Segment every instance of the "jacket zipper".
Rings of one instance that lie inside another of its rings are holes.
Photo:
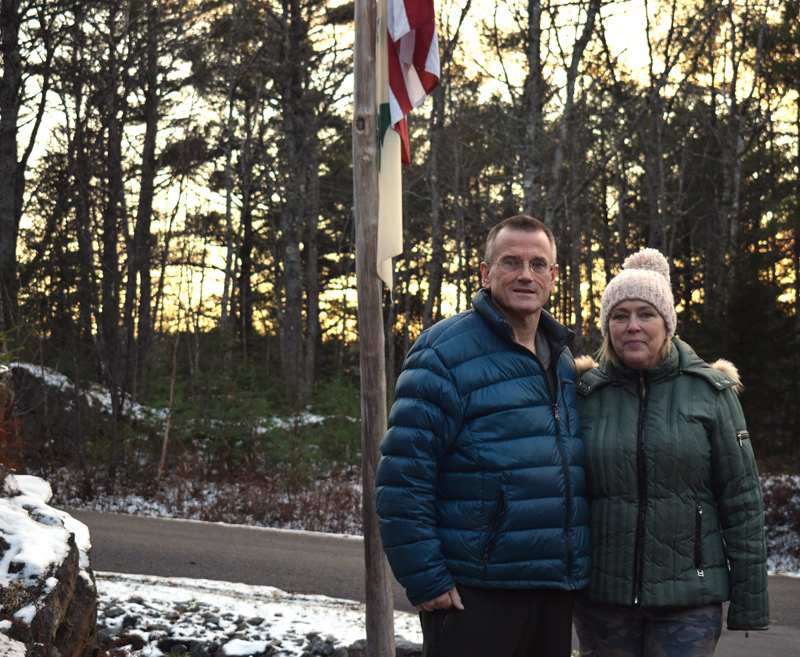
[[[566,506],[564,526],[565,541],[567,550],[567,576],[571,589],[575,588],[572,576],[572,549],[569,534],[569,522],[571,502],[571,493],[570,478],[566,455],[564,451],[560,435],[558,401],[558,386],[562,383],[562,399],[563,397],[563,383],[558,373],[558,361],[563,350],[564,346],[557,350],[553,350],[552,356],[557,380],[554,391],[547,382],[547,375],[544,370],[542,363],[536,355],[532,354],[542,371],[542,375],[545,379],[546,385],[552,401],[556,441],[561,458],[565,479],[565,498]],[[484,556],[484,568],[488,566],[488,551]]]
[[[634,562],[633,604],[638,605],[641,599],[644,550],[645,519],[647,498],[646,477],[645,441],[646,437],[646,414],[647,392],[644,372],[640,372],[639,405],[639,410],[637,430],[637,474],[638,496],[638,508]]]
[[[560,383],[561,395],[562,400],[564,400],[566,408],[565,391],[567,384],[564,380],[559,378]],[[567,413],[566,426],[568,434],[571,433],[569,412]]]
[[[489,549],[499,532],[499,528],[505,508],[505,491],[501,488],[495,508],[487,539],[484,545],[483,556],[483,566],[484,570],[488,570],[490,552]]]
[[[704,577],[704,573],[702,567],[702,545],[701,541],[702,535],[701,528],[702,530],[702,517],[703,511],[700,504],[696,502],[696,521],[695,544],[695,565],[698,577]]]

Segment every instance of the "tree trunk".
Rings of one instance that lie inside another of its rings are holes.
[[[527,7],[528,15],[527,50],[526,55],[528,72],[525,82],[523,101],[523,114],[525,122],[525,129],[523,145],[523,213],[543,220],[543,165],[544,161],[543,152],[544,125],[543,110],[546,85],[544,79],[541,52],[542,31],[541,26],[541,0],[529,0]]]
[[[316,120],[309,101],[305,96],[306,75],[308,25],[303,16],[299,0],[287,0],[284,4],[285,31],[282,36],[280,92],[281,112],[284,129],[285,156],[288,172],[280,218],[283,295],[283,316],[280,328],[283,373],[286,385],[298,404],[304,403],[306,387],[303,369],[305,364],[304,345],[308,347],[308,333],[303,321],[304,274],[300,240],[306,231],[306,222],[315,210],[310,203],[313,193],[316,155],[314,151]]]
[[[147,39],[145,97],[145,120],[146,124],[143,147],[140,189],[134,233],[133,270],[131,278],[133,279],[132,289],[135,289],[137,274],[139,278],[137,343],[134,381],[140,384],[145,378],[145,370],[152,341],[152,328],[153,324],[151,271],[152,263],[152,242],[151,227],[157,170],[156,153],[156,141],[158,132],[160,113],[159,67],[158,62],[158,7],[151,7],[148,11]],[[131,340],[129,347],[134,344]]]
[[[307,215],[306,234],[304,245],[306,293],[306,322],[307,332],[305,340],[303,398],[308,399],[315,383],[317,350],[321,343],[321,330],[319,314],[319,299],[320,295],[319,276],[319,255],[317,239],[320,212],[318,148],[316,138],[310,136],[307,148],[310,164],[308,172],[309,180],[309,206]]]
[[[251,350],[254,330],[253,309],[254,298],[252,285],[254,236],[253,223],[253,192],[255,188],[253,170],[253,135],[257,113],[256,111],[249,111],[245,125],[245,133],[240,160],[241,210],[240,214],[241,240],[238,251],[239,258],[238,301],[239,330],[242,352],[246,359]],[[261,106],[257,98],[254,106]]]
[[[3,192],[0,196],[0,333],[15,326],[18,289],[16,248],[21,210],[17,205],[17,189],[21,181],[18,166],[17,142],[22,73],[22,65],[19,44],[20,17],[19,12],[19,0],[2,0],[0,7],[0,45],[3,57],[3,70],[0,82],[0,188]]]
[[[428,276],[428,290],[423,311],[423,321],[422,328],[426,329],[434,323],[434,309],[441,296],[445,256],[444,245],[444,234],[438,174],[439,158],[442,141],[442,134],[444,121],[445,85],[439,84],[433,92],[432,97],[433,108],[431,117],[430,134],[429,167],[429,184],[431,219],[431,257]]]
[[[111,390],[112,408],[109,430],[110,442],[108,468],[108,476],[111,481],[116,479],[118,452],[117,420],[120,409],[120,366],[121,348],[119,336],[120,304],[120,278],[118,244],[121,226],[121,210],[124,199],[122,160],[122,132],[120,116],[122,102],[118,94],[118,88],[120,73],[115,48],[113,43],[108,52],[108,59],[105,72],[105,88],[106,172],[107,199],[102,218],[102,250],[100,258],[102,275],[102,308],[100,320],[101,344],[101,359],[104,370],[103,377]],[[113,34],[115,12],[109,14],[108,30]]]

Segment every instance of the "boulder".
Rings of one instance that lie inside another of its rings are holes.
[[[3,617],[11,621],[0,626],[0,630],[8,639],[24,644],[27,657],[93,657],[97,652],[97,591],[88,560],[90,544],[86,527],[66,514],[46,505],[50,493],[49,484],[35,477],[16,477],[8,476],[0,502],[0,563],[9,565],[0,569],[0,603]]]

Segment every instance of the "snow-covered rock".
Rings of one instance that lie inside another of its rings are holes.
[[[97,593],[93,574],[89,564],[90,541],[88,527],[63,512],[47,505],[52,495],[50,484],[36,477],[9,474],[5,479],[0,496],[0,614],[11,621],[0,626],[0,633],[11,640],[23,644],[28,656],[91,657],[97,642]],[[3,644],[11,650],[16,644]]]

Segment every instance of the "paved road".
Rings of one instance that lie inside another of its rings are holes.
[[[91,556],[92,568],[98,571],[210,579],[276,587],[288,591],[364,601],[364,576],[363,543],[360,539],[303,532],[288,532],[259,528],[72,510],[67,510],[89,527],[93,546]],[[800,578],[775,576],[769,579],[772,623],[769,632],[751,633],[748,639],[742,633],[724,631],[714,657],[793,657],[800,654]],[[413,611],[398,584],[394,586],[395,609]]]
[[[365,601],[363,541],[359,538],[300,532],[289,532],[246,526],[208,523],[64,509],[89,527],[92,542],[91,565],[97,571],[164,576],[199,578],[273,586],[285,591]],[[400,586],[395,583],[394,597],[396,610],[414,611]]]

